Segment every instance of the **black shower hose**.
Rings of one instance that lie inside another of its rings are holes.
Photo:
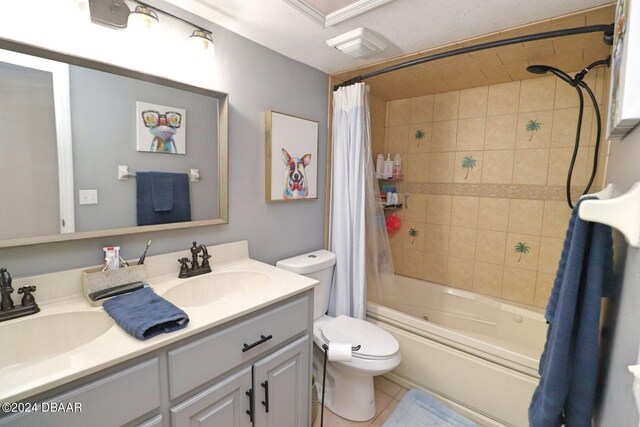
[[[601,116],[597,101],[591,89],[582,81],[580,81],[574,86],[578,94],[580,103],[575,143],[573,152],[567,176],[566,191],[567,203],[572,210],[574,207],[571,196],[571,184],[573,171],[578,152],[580,140],[584,108],[584,99],[581,88],[586,90],[593,104],[596,116],[597,128],[597,133],[594,151],[594,157],[592,169],[589,181],[582,195],[587,194],[591,187],[595,178],[597,169],[599,148],[601,136]]]

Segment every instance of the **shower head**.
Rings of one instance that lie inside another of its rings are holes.
[[[527,66],[527,71],[531,73],[538,74],[545,74],[548,72],[550,72],[557,76],[557,77],[574,86],[574,81],[569,75],[562,71],[554,67],[549,66],[545,65],[533,65],[528,67]]]

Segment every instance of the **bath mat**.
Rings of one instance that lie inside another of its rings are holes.
[[[403,398],[389,418],[383,425],[383,427],[480,427],[479,425],[464,417],[438,401],[421,390],[411,389]]]

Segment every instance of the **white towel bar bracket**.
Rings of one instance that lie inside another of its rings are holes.
[[[586,221],[596,222],[609,225],[621,232],[628,244],[636,248],[640,248],[640,182],[636,182],[625,194],[616,197],[612,197],[614,189],[611,183],[600,192],[592,195],[598,196],[600,200],[586,200],[580,203],[578,214],[580,218]]]

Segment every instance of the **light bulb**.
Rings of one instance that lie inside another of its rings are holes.
[[[210,32],[202,30],[195,30],[189,38],[189,44],[196,48],[205,50],[213,47],[213,42],[212,35]]]
[[[148,29],[152,29],[158,25],[159,23],[158,15],[151,9],[143,6],[137,6],[135,10],[130,13],[128,23],[131,26],[139,28]]]

